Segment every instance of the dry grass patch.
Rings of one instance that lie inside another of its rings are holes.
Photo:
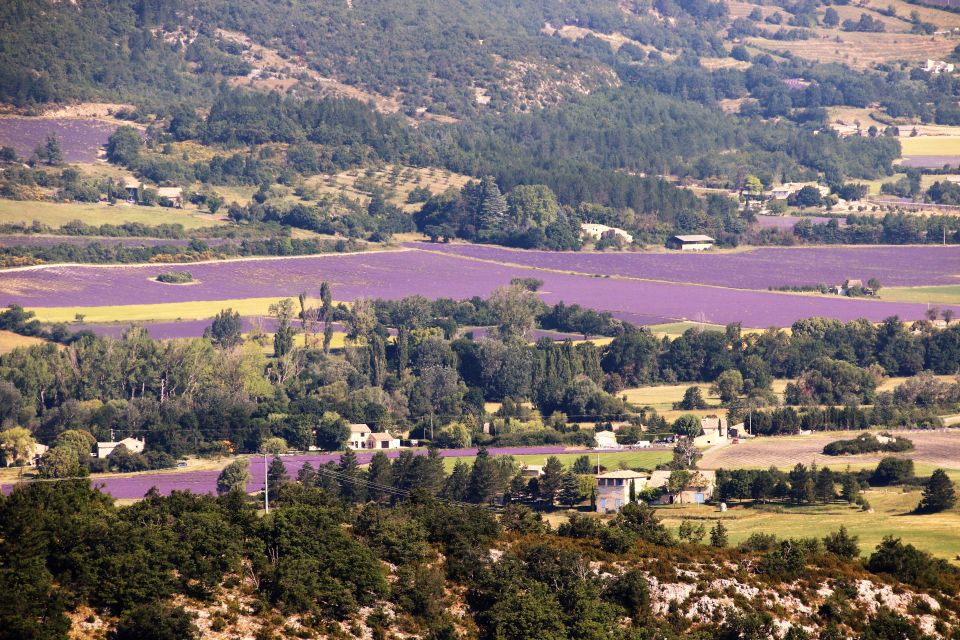
[[[367,204],[374,189],[381,189],[386,193],[388,202],[397,206],[411,214],[423,205],[419,203],[406,203],[410,192],[417,188],[427,188],[434,196],[453,188],[458,189],[464,186],[472,178],[442,169],[429,167],[422,168],[399,165],[387,165],[381,168],[357,169],[346,171],[333,175],[315,175],[305,181],[306,185],[322,194],[341,196]]]
[[[780,41],[764,38],[747,38],[748,43],[759,48],[774,51],[788,51],[796,56],[822,63],[842,63],[857,69],[869,69],[877,64],[903,60],[913,62],[921,62],[929,58],[941,59],[951,53],[956,45],[955,41],[942,36],[928,36],[898,33],[867,33],[845,32],[823,29],[815,29],[816,37],[810,40]]]
[[[249,298],[239,299],[214,300],[148,304],[76,307],[30,307],[31,311],[35,312],[37,319],[43,322],[73,322],[77,314],[82,314],[86,323],[135,322],[193,320],[211,318],[224,309],[231,308],[244,316],[265,316],[269,314],[269,306],[278,302],[282,298]]]
[[[912,137],[900,137],[903,156],[946,156],[955,155],[960,156],[960,135],[922,136]],[[960,128],[951,128],[955,131]]]
[[[6,354],[20,347],[29,347],[45,343],[45,341],[39,338],[27,336],[23,336],[6,330],[0,330],[0,355]]]

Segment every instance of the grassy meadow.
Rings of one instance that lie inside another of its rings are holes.
[[[822,537],[844,525],[851,534],[859,536],[861,552],[867,556],[885,536],[892,535],[944,559],[955,560],[960,552],[960,512],[956,509],[937,514],[914,515],[910,513],[920,501],[920,489],[906,491],[898,487],[868,490],[864,494],[873,509],[872,514],[844,503],[802,506],[729,504],[728,512],[721,514],[716,506],[690,505],[663,507],[657,509],[666,526],[676,529],[684,518],[706,521],[707,529],[712,526],[712,520],[720,518],[728,529],[730,544],[737,544],[755,533],[772,533],[780,537]]]
[[[35,220],[52,227],[59,227],[76,220],[92,225],[113,224],[117,225],[127,222],[133,222],[153,226],[161,224],[180,224],[189,229],[194,229],[222,225],[223,221],[208,214],[202,214],[181,210],[158,207],[144,207],[125,204],[111,205],[104,203],[58,203],[38,201],[17,201],[0,199],[0,224],[30,224]]]
[[[881,289],[878,296],[884,300],[923,303],[960,305],[960,285],[945,285],[943,286],[913,287],[894,287]]]
[[[600,464],[608,470],[614,470],[622,467],[629,468],[638,468],[651,470],[661,463],[667,462],[673,457],[670,449],[650,450],[652,451],[637,450],[606,452],[599,453]],[[518,455],[512,456],[518,461],[524,464],[535,465],[544,465],[549,455],[538,454],[534,455]],[[576,460],[587,452],[572,452],[570,453],[555,454],[567,468],[571,467]],[[447,457],[443,459],[445,468],[449,473],[459,459],[471,465],[475,458],[471,457]],[[589,457],[593,465],[597,464],[597,453],[590,453]]]

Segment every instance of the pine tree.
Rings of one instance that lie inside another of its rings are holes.
[[[467,498],[470,502],[482,504],[490,501],[494,497],[496,479],[495,474],[494,463],[490,458],[486,448],[480,447],[471,470]]]
[[[826,467],[822,467],[817,474],[815,484],[815,493],[818,500],[825,503],[831,502],[835,497],[835,490],[834,485],[835,483],[833,471]]]
[[[589,475],[593,473],[593,468],[589,456],[583,455],[578,457],[575,461],[572,469],[575,474],[584,475]]]
[[[916,510],[919,513],[936,513],[952,508],[957,502],[955,487],[953,482],[942,469],[937,469],[931,476],[924,489],[922,498]]]
[[[728,543],[727,532],[727,528],[719,520],[710,532],[710,545],[717,548],[722,548],[726,547]]]
[[[843,499],[850,504],[854,503],[860,494],[860,486],[856,476],[849,472],[847,472],[843,477],[841,483],[841,494]]]
[[[505,218],[508,208],[506,199],[501,192],[493,177],[487,176],[481,181],[481,192],[482,192],[479,216],[480,228],[488,230],[496,230],[501,227]]]
[[[561,504],[571,507],[581,501],[584,497],[579,477],[571,472],[563,474],[558,499]]]
[[[368,479],[371,485],[369,499],[379,502],[388,502],[391,497],[391,492],[387,489],[393,486],[393,478],[390,460],[383,451],[378,451],[372,456],[368,470]]]
[[[270,493],[273,494],[278,491],[281,485],[289,481],[289,475],[287,474],[285,466],[282,460],[278,455],[275,454],[268,468],[267,479]]]
[[[451,474],[447,480],[443,492],[443,496],[449,500],[461,501],[466,499],[468,495],[470,487],[471,471],[469,465],[460,460],[457,460]]]
[[[363,502],[366,492],[364,487],[361,483],[359,466],[355,452],[349,449],[341,455],[337,471],[339,475],[340,494],[343,499],[348,502]]]
[[[317,480],[317,473],[312,464],[307,460],[298,472],[297,477],[297,481],[302,485],[306,487],[310,487],[315,485]]]
[[[555,456],[550,456],[545,463],[543,476],[540,479],[539,488],[540,496],[548,505],[552,505],[558,493],[561,489],[564,478],[564,468],[560,459]]]

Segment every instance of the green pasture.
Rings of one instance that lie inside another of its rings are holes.
[[[201,228],[222,225],[223,221],[209,215],[161,207],[146,207],[123,204],[111,205],[104,203],[58,203],[38,201],[19,201],[0,199],[0,224],[30,224],[35,220],[51,227],[59,227],[72,221],[79,220],[89,225],[120,224],[131,222],[154,226],[161,224],[180,224],[189,229]]]
[[[672,459],[672,452],[668,449],[650,451],[636,450],[626,451],[604,452],[599,453],[600,464],[608,470],[617,469],[621,467],[651,469],[655,468],[658,464],[666,462]],[[589,455],[592,466],[597,464],[597,453],[584,452],[553,454],[568,468],[572,467],[576,459],[584,455]],[[551,455],[538,454],[536,455],[513,455],[514,459],[523,464],[536,465],[543,465]],[[443,459],[445,468],[448,473],[452,470],[457,461],[463,461],[472,466],[475,456],[469,457],[447,457]]]
[[[713,526],[710,520],[721,518],[728,529],[730,544],[737,544],[755,533],[772,533],[780,537],[822,537],[844,525],[852,535],[859,535],[861,552],[868,556],[886,535],[892,535],[944,559],[955,560],[960,552],[960,512],[956,509],[937,514],[914,515],[910,513],[919,501],[921,493],[919,488],[906,491],[898,487],[868,490],[863,493],[873,509],[873,514],[845,504],[814,505],[804,506],[730,504],[727,512],[722,514],[715,506],[695,505],[674,506],[657,508],[666,526],[676,529],[684,518],[708,520],[707,527]]]
[[[960,305],[960,285],[943,285],[941,286],[906,287],[894,287],[881,289],[878,295],[882,300],[937,304],[943,304]]]

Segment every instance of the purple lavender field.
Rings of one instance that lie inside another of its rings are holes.
[[[847,321],[862,317],[876,322],[893,315],[909,321],[922,319],[927,305],[767,292],[767,283],[813,283],[856,277],[878,277],[885,285],[956,282],[952,275],[960,270],[960,252],[957,248],[917,247],[897,248],[768,250],[719,255],[643,254],[588,254],[521,252],[469,245],[438,246],[443,252],[411,250],[301,258],[244,260],[190,265],[190,271],[200,283],[187,287],[171,287],[148,280],[157,272],[157,265],[128,267],[56,266],[40,269],[11,270],[0,273],[0,305],[17,304],[27,307],[102,306],[261,297],[292,297],[304,291],[316,294],[322,281],[330,281],[336,300],[376,297],[395,299],[412,294],[459,299],[486,295],[517,277],[534,277],[545,281],[540,296],[550,305],[561,301],[607,311],[627,321],[645,325],[685,319],[720,324],[741,322],[748,327],[788,326],[798,319],[820,315]],[[603,270],[624,275],[704,282],[713,286],[601,276],[576,275],[490,261],[533,262],[543,267],[590,272]],[[478,255],[488,260],[465,259],[459,255]]]
[[[960,284],[960,246],[889,246],[757,248],[733,253],[639,253],[635,252],[601,253],[522,251],[484,245],[412,243],[408,245],[428,250],[504,263],[593,274],[616,275],[636,278],[749,289],[766,289],[779,286],[841,283],[848,278],[867,280],[875,277],[885,286],[906,286]]]
[[[915,156],[904,157],[901,162],[902,166],[918,168],[930,168],[934,169],[941,168],[947,165],[954,167],[960,166],[960,156],[954,156],[944,155],[940,156],[932,155],[928,155],[922,156],[919,155]]]
[[[29,158],[37,146],[45,142],[48,135],[52,133],[58,137],[66,162],[92,162],[97,159],[99,150],[118,126],[92,119],[54,118],[0,118],[0,145],[12,146],[22,158]]]
[[[103,491],[118,499],[141,499],[153,486],[165,496],[175,490],[199,493],[215,493],[219,471],[166,471],[112,477],[100,476],[92,479],[92,485],[102,487]],[[339,460],[339,454],[306,454],[286,456],[282,458],[289,475],[294,478],[305,463],[310,462],[315,468],[327,462]],[[562,446],[489,448],[490,455],[550,455],[563,453],[568,450]],[[250,460],[251,481],[247,484],[247,492],[262,491],[264,484],[264,463],[262,458],[253,455]],[[477,448],[441,450],[442,457],[471,457],[476,455]],[[373,453],[357,452],[357,459],[360,464],[368,464]],[[0,493],[9,494],[12,485],[0,485]],[[384,452],[391,458],[397,458],[399,451]],[[426,455],[426,449],[413,450],[415,455]],[[577,450],[587,454],[587,450]]]

